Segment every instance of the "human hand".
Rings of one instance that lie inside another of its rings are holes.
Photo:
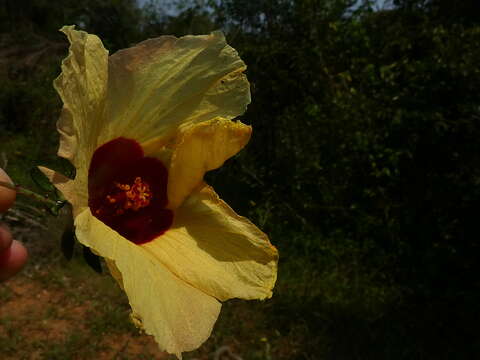
[[[0,224],[0,281],[4,281],[16,274],[24,265],[27,259],[28,254],[24,246],[16,240],[13,240],[10,232],[6,226]],[[16,193],[14,190],[1,186],[0,187],[0,213],[7,211],[11,207],[14,202],[16,197]],[[11,180],[4,170],[0,168],[0,181],[12,183]]]

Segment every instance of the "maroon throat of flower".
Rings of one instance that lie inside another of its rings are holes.
[[[166,209],[167,201],[167,191],[168,171],[160,160],[144,156],[141,146],[134,140],[121,137],[110,141],[97,148],[93,155],[89,170],[88,178],[89,206],[93,215],[101,221],[127,239],[136,244],[142,244],[153,240],[169,229],[173,221],[173,211]]]

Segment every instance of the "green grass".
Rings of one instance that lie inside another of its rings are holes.
[[[64,341],[56,343],[43,343],[39,344],[39,349],[41,352],[41,358],[47,360],[67,360],[76,358],[80,348],[82,352],[82,356],[90,356],[94,359],[95,354],[99,349],[96,344],[91,342],[89,337],[84,334],[74,332],[68,336],[68,338]]]
[[[14,318],[7,316],[0,318],[0,325],[3,329],[4,334],[0,334],[0,348],[4,354],[15,354],[24,341],[24,337],[22,336],[20,331],[16,325]]]

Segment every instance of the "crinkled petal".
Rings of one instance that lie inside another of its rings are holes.
[[[74,216],[81,211],[86,207],[88,202],[87,197],[88,194],[78,191],[75,181],[63,175],[45,167],[39,165],[39,169],[49,180],[62,194],[66,200],[75,205],[73,208]]]
[[[70,43],[69,54],[62,62],[62,73],[54,80],[54,85],[64,104],[57,126],[60,136],[59,156],[69,159],[77,170],[77,186],[87,191],[87,175],[89,160],[97,145],[98,134],[102,131],[104,106],[106,97],[108,70],[108,52],[103,46],[101,41],[97,36],[81,31],[74,30],[74,26],[66,26],[61,29],[67,36]]]
[[[111,229],[93,216],[88,208],[76,217],[75,222],[77,239],[83,244],[89,247],[95,252],[113,262],[119,273],[115,276],[117,281],[121,281],[133,311],[133,317],[141,322],[144,329],[147,333],[153,335],[161,348],[180,357],[182,351],[188,351],[198,348],[208,337],[218,316],[221,305],[216,299],[193,287],[183,281],[170,272],[160,261],[142,247],[127,240]]]
[[[236,51],[226,43],[224,36],[221,32],[215,32],[204,36],[187,36],[179,38],[171,36],[164,36],[142,42],[133,47],[116,52],[109,59],[109,74],[107,112],[109,130],[106,134],[114,133],[118,135],[136,139],[146,147],[152,143],[164,144],[170,135],[174,134],[179,125],[210,120],[219,116],[227,119],[231,119],[243,113],[250,100],[249,84],[243,72],[246,67]]]
[[[222,301],[230,298],[263,299],[271,297],[274,284],[276,280],[278,255],[277,250],[270,243],[268,237],[247,219],[238,215],[224,202],[217,195],[210,186],[204,185],[192,194],[176,212],[175,222],[170,230],[152,242],[142,245],[156,258],[175,274],[187,282]]]
[[[106,264],[112,276],[117,282],[121,288],[123,291],[124,289],[123,280],[122,276],[120,272],[116,266],[114,261],[107,258],[104,258]]]
[[[167,189],[168,197],[168,207],[174,209],[181,205],[183,201],[194,189],[200,185],[206,172],[221,167],[226,160],[236,154],[248,143],[251,133],[251,127],[239,122],[235,122],[220,118],[190,126],[181,130],[177,138],[177,142],[173,147],[173,154],[170,163],[169,176]]]
[[[222,33],[217,32],[204,36],[187,36],[180,38],[165,36],[145,41],[133,47],[120,51],[109,57],[99,38],[82,31],[76,31],[73,26],[61,28],[70,41],[69,56],[62,62],[62,73],[53,83],[64,103],[62,114],[57,126],[61,136],[59,155],[71,160],[77,170],[78,188],[87,189],[86,178],[90,158],[97,147],[113,139],[122,136],[135,139],[143,145],[147,157],[164,152],[165,145],[174,139],[179,128],[219,117],[230,120],[243,113],[250,100],[250,90],[248,81],[243,73],[246,67],[236,51],[227,44]]]

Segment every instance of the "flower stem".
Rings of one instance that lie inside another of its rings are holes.
[[[15,185],[4,181],[0,181],[0,186],[2,186],[10,189],[15,191],[19,194],[21,194],[27,196],[36,200],[42,202],[51,206],[57,206],[58,204],[56,201],[49,199],[46,197],[36,193],[32,191],[22,187],[19,185]]]

